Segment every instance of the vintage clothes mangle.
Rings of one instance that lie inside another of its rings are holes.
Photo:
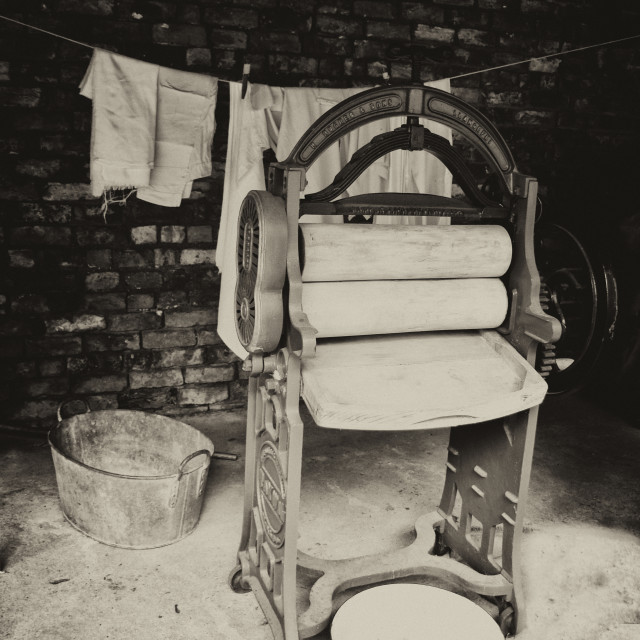
[[[537,195],[537,180],[519,173],[504,140],[488,120],[474,108],[452,95],[424,86],[378,87],[359,94],[332,108],[305,133],[286,161],[270,166],[268,192],[249,192],[243,204],[238,225],[236,311],[238,335],[250,354],[244,369],[250,373],[243,531],[232,583],[253,589],[276,638],[290,640],[314,636],[330,623],[334,595],[347,588],[414,576],[439,576],[499,601],[504,634],[515,633],[522,619],[519,548],[539,404],[546,394],[546,383],[535,368],[538,345],[555,342],[560,334],[560,323],[543,312],[539,300],[539,278],[533,255],[533,229]],[[404,550],[348,560],[323,561],[297,551],[303,425],[299,411],[301,398],[319,427],[364,430],[451,429],[445,484],[438,510],[417,519],[417,540]],[[432,153],[446,165],[466,198],[450,199],[423,194],[373,194],[335,200],[377,158],[396,149]],[[327,188],[301,200],[305,171],[327,147],[346,133],[374,119],[407,115],[407,125],[377,137],[357,152]],[[491,187],[479,190],[461,154],[446,141],[419,124],[420,116],[444,123],[464,136],[484,158],[492,174]],[[451,226],[407,226],[383,224],[300,224],[302,214],[349,216],[449,216]],[[307,611],[296,610],[296,571],[315,577]],[[471,536],[471,521],[481,523],[481,538]]]

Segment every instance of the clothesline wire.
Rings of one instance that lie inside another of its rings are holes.
[[[605,42],[594,44],[559,52],[549,54],[515,62],[505,64],[477,71],[470,72],[450,77],[449,80],[453,80],[477,74],[501,69],[533,61],[541,60],[566,54],[578,52],[593,48],[602,47],[634,39],[640,38],[640,34],[630,36]]]
[[[593,44],[581,47],[526,59],[484,69],[477,70],[454,76],[445,79],[452,80],[506,68],[535,61],[583,51],[590,49],[603,47],[635,39],[640,38],[640,34],[636,34],[631,36]],[[81,42],[41,28],[8,17],[0,14],[2,19],[46,34],[93,50],[98,48],[87,43]],[[226,82],[233,82],[225,79],[218,78],[219,81]]]

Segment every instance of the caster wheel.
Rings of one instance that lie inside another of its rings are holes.
[[[232,571],[228,579],[228,583],[231,589],[236,593],[247,593],[251,591],[251,589],[247,583],[243,580],[242,575],[242,569],[240,565],[237,565]]]
[[[434,546],[432,551],[433,555],[442,556],[450,554],[451,550],[448,546],[444,544],[440,531],[436,527],[435,532],[436,533]]]
[[[514,613],[514,608],[508,605],[499,615],[499,620],[498,620],[501,631],[506,638],[513,637]]]

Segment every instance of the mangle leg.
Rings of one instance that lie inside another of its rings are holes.
[[[538,407],[503,419],[481,424],[458,427],[451,430],[445,485],[439,511],[445,519],[441,542],[451,550],[454,557],[458,557],[472,568],[488,575],[501,575],[512,584],[512,594],[503,599],[500,625],[505,633],[513,633],[522,628],[524,616],[521,597],[520,550],[525,504],[529,483]]]
[[[294,411],[287,407],[285,388],[286,380],[268,373],[250,379],[245,479],[245,501],[242,538],[238,556],[242,572],[235,578],[243,585],[249,586],[254,593],[273,632],[275,640],[298,640],[296,608],[296,563],[303,425],[299,415],[297,403]],[[299,366],[289,375],[299,386]]]

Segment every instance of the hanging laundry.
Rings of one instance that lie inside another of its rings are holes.
[[[111,189],[137,189],[139,199],[176,208],[190,194],[192,180],[211,174],[211,146],[215,125],[214,115],[217,93],[217,78],[165,68],[96,48],[88,69],[80,85],[80,94],[93,100],[90,175],[93,195],[98,196]]]
[[[253,109],[251,104],[252,84],[248,85],[245,99],[241,98],[242,87],[241,83],[229,82],[230,104],[229,131],[220,226],[216,250],[216,263],[221,274],[217,332],[226,345],[239,357],[245,359],[248,354],[238,339],[235,326],[236,247],[238,219],[242,202],[249,190],[266,190],[263,160],[263,152],[270,147],[266,112],[262,109]]]
[[[131,188],[149,184],[150,174],[153,167],[156,121],[158,66],[112,53],[99,49],[95,49],[87,71],[80,85],[80,94],[93,100],[90,160],[90,175],[93,196],[101,196],[105,190]]]
[[[193,179],[212,175],[211,149],[215,126],[215,113],[218,79],[209,76],[160,67],[158,75],[157,112],[154,164],[150,177],[149,186],[138,189],[137,197],[145,201],[172,207],[180,206],[181,200],[190,196]]]

